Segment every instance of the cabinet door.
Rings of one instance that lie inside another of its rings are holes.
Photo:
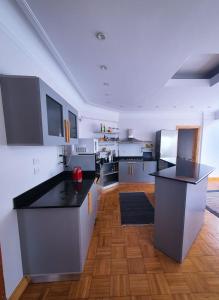
[[[92,207],[93,205],[92,214],[92,220],[93,224],[92,225],[96,224],[95,223],[96,217],[98,206],[98,200],[99,196],[98,187],[96,183],[93,183],[92,188],[91,186],[90,192],[92,196]]]
[[[133,182],[141,182],[143,181],[142,170],[142,162],[133,162],[132,165],[132,178]]]
[[[64,123],[66,135],[66,143],[69,144],[74,144],[77,142],[78,134],[78,114],[76,110],[70,105],[65,101],[64,106]]]
[[[44,145],[62,145],[66,144],[66,133],[64,123],[64,119],[65,103],[64,99],[60,96],[52,89],[41,80],[39,80],[40,88],[40,92],[41,112],[42,116],[43,136]]]
[[[67,104],[66,109],[66,118],[68,122],[69,130],[70,143],[74,143],[77,142],[78,136],[78,116],[77,112],[74,108]]]
[[[88,207],[88,195],[80,208],[80,228],[79,233],[80,231],[80,259],[81,271],[83,271],[84,264],[86,259],[88,249],[90,240],[89,222]]]
[[[143,176],[144,182],[153,183],[155,182],[155,177],[148,174],[155,172],[156,172],[157,168],[157,162],[155,161],[146,161],[144,162],[143,163]]]
[[[46,95],[46,103],[47,113],[48,131],[48,135],[58,137],[62,137],[64,136],[63,117],[63,106],[58,102],[52,98],[50,96]]]
[[[119,182],[133,182],[133,178],[134,178],[133,174],[132,169],[133,164],[128,162],[119,162]]]

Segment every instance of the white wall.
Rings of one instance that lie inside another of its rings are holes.
[[[96,107],[89,106],[89,110],[88,107],[87,107],[80,111],[79,118],[79,137],[82,138],[90,138],[94,137],[94,132],[100,131],[100,124],[102,123],[106,125],[108,127],[112,127],[116,128],[118,127],[119,117],[119,113],[117,112],[110,111]],[[98,137],[98,135],[95,136]]]
[[[203,164],[206,164],[214,167],[215,171],[209,176],[214,177],[219,177],[219,120],[215,120],[214,115],[215,114],[205,114],[203,118],[203,125],[204,123],[203,130],[202,148],[201,155],[201,159]]]
[[[201,113],[184,113],[170,112],[147,112],[143,113],[120,113],[119,126],[122,139],[128,136],[126,132],[127,128],[133,128],[135,133],[135,138],[148,141],[152,141],[154,144],[155,138],[155,134],[157,130],[163,129],[167,129],[171,130],[176,129],[176,125],[200,125],[202,121]]]
[[[4,276],[7,296],[8,298],[21,279],[23,275],[21,260],[18,229],[16,213],[13,209],[12,198],[31,188],[63,170],[63,166],[59,164],[58,153],[58,147],[8,147],[6,143],[4,123],[1,96],[0,97],[0,189],[1,193],[0,210],[0,242],[2,249]],[[58,92],[71,104],[86,116],[87,112],[92,116],[97,109],[84,104],[82,100],[66,77],[37,36],[35,32],[29,25],[20,10],[16,5],[16,1],[0,0],[0,74],[32,75],[39,76]],[[113,112],[98,109],[98,118],[115,119]],[[86,132],[91,134],[94,126],[89,122],[85,121],[81,129],[82,135],[86,136]],[[35,176],[33,170],[33,158],[37,158],[40,161],[36,167],[40,170]],[[118,120],[118,113],[116,117]]]

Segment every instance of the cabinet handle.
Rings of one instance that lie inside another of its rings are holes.
[[[68,119],[68,142],[70,142],[70,121]]]
[[[67,120],[64,120],[65,136],[65,139],[67,143],[68,141],[68,127]]]
[[[90,192],[88,192],[88,214],[91,214],[92,212],[92,208],[93,210],[92,205],[92,193]]]

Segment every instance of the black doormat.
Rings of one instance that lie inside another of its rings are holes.
[[[131,192],[127,193],[120,193],[119,196],[120,202],[121,220],[121,224],[123,225],[127,224],[131,225],[140,224],[153,224],[154,222],[154,209],[144,192]]]
[[[206,209],[213,214],[218,217],[219,217],[219,190],[208,190],[206,204]]]

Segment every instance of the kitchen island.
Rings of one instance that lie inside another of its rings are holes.
[[[30,276],[33,282],[43,282],[50,281],[79,279],[80,275],[83,270],[95,222],[98,207],[99,189],[95,179],[95,172],[83,172],[83,181],[80,183],[73,182],[71,178],[71,172],[66,171],[59,174],[17,197],[14,200],[14,207],[17,212],[20,239],[22,260],[24,275]]]
[[[155,247],[178,262],[182,262],[187,254],[202,226],[203,222],[206,203],[208,176],[214,169],[208,166],[180,159],[176,159],[176,165],[151,174],[151,175],[155,176],[155,197],[156,201],[155,212]]]

